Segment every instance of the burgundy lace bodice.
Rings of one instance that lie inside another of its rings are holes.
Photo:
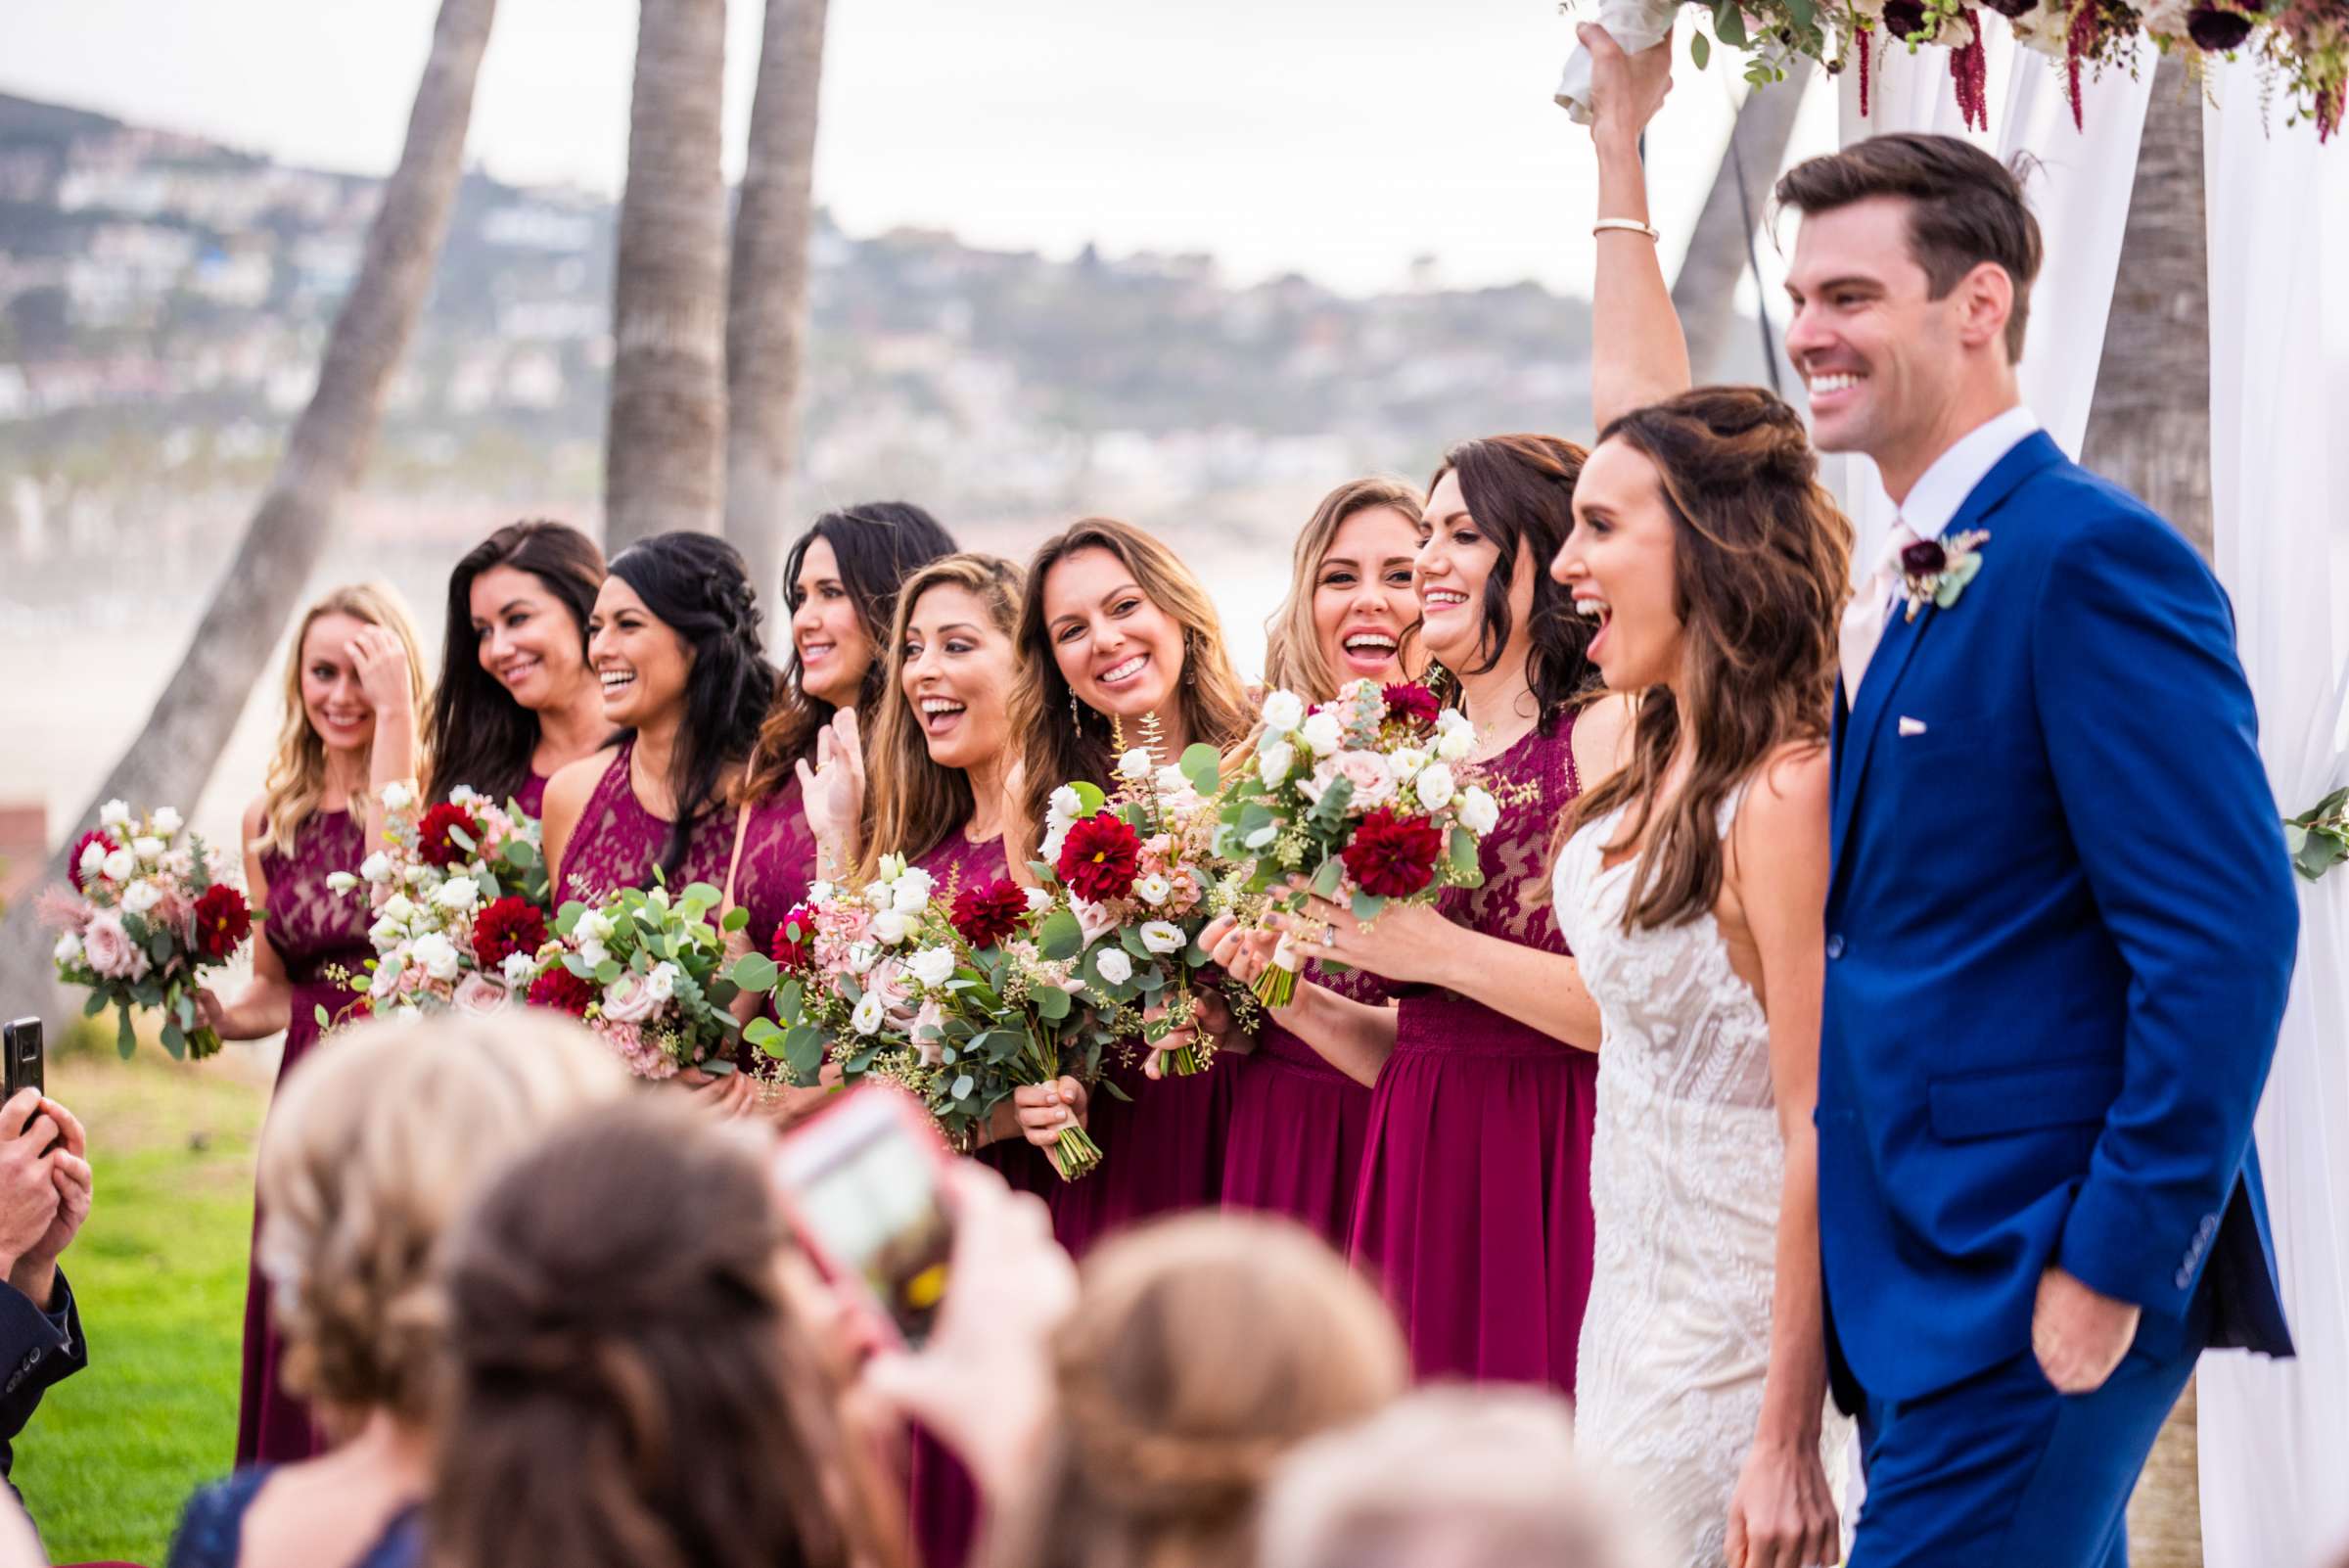
[[[364,893],[337,894],[327,887],[327,876],[338,871],[356,872],[367,852],[364,819],[346,810],[317,810],[299,824],[291,856],[265,848],[258,858],[267,883],[266,915],[259,928],[283,962],[291,980],[299,987],[320,981],[326,969],[337,964],[357,976],[373,950],[366,934],[372,921]]]
[[[668,839],[671,823],[655,815],[637,798],[630,779],[631,742],[623,742],[593,792],[566,850],[556,904],[575,899],[593,903],[622,889],[651,887]],[[814,871],[815,843],[801,807],[801,791],[796,781],[753,807],[734,886],[734,900],[750,912],[749,934],[760,948],[805,893]],[[667,884],[675,890],[699,881],[723,889],[734,848],[737,812],[721,807],[706,813],[692,828],[684,862]]]
[[[967,839],[963,827],[959,826],[913,863],[935,878],[937,898],[949,903],[953,894],[1008,878],[1010,874],[1003,839],[999,836],[977,844]]]

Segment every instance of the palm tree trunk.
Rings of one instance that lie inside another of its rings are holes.
[[[620,213],[605,497],[607,545],[614,550],[663,530],[719,530],[724,438],[723,332],[725,198],[720,165],[724,0],[641,0],[626,181]]]
[[[1731,135],[1671,292],[1687,343],[1692,377],[1700,385],[1717,375],[1730,330],[1736,323],[1734,308],[1737,281],[1749,263],[1749,245],[1766,212],[1813,69],[1810,60],[1798,57],[1789,63],[1786,80],[1749,93],[1737,113]]]
[[[2082,463],[2135,492],[2177,527],[2207,559],[2211,550],[2208,289],[2203,175],[2201,97],[2174,54],[2160,59],[2142,136],[2116,284]],[[2138,1568],[2201,1568],[2194,1387],[2190,1381],[2159,1435],[2128,1510],[2131,1561]]]
[[[385,186],[356,278],[336,318],[311,400],[294,425],[273,478],[175,670],[137,737],[62,838],[68,847],[107,799],[122,798],[142,807],[193,807],[323,553],[342,498],[362,470],[379,424],[386,392],[425,304],[457,192],[476,78],[495,10],[495,0],[442,0],[398,164]],[[25,899],[0,924],[0,995],[19,1001],[57,995],[47,945],[34,927],[32,899]],[[45,869],[48,881],[66,880],[64,847]]]
[[[827,0],[767,0],[760,71],[752,109],[748,154],[733,229],[726,334],[727,408],[725,532],[746,557],[754,586],[763,594],[775,593],[790,517],[789,488],[799,436],[801,373],[806,328],[809,237],[812,223],[811,186]]]

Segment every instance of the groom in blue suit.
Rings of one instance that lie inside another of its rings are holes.
[[[2295,894],[2223,591],[2188,544],[2139,500],[2070,462],[2021,404],[2014,369],[2042,248],[2016,179],[1991,156],[1951,137],[1879,136],[1792,169],[1776,194],[1804,216],[1790,270],[1789,354],[1808,379],[1818,445],[1871,456],[1901,518],[1842,625],[1844,680],[1836,716],[1824,1004],[1817,1122],[1830,1360],[1839,1401],[1861,1416],[1867,1482],[1854,1568],[1983,1563],[2125,1568],[2124,1507],[2157,1431],[2206,1346],[2288,1354],[2251,1129],[2287,992],[2298,925]]]

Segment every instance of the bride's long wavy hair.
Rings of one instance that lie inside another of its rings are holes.
[[[1849,582],[1852,529],[1817,477],[1817,459],[1799,415],[1779,398],[1756,388],[1710,386],[1624,414],[1602,432],[1599,442],[1621,441],[1649,459],[1674,527],[1675,598],[1683,637],[1679,692],[1660,685],[1641,693],[1627,765],[1576,801],[1557,841],[1621,806],[1630,806],[1610,853],[1644,843],[1627,904],[1626,929],[1657,929],[1692,920],[1716,906],[1723,883],[1725,852],[1717,821],[1724,801],[1787,744],[1826,744],[1837,667],[1837,624]],[[1685,729],[1693,754],[1687,775],[1668,801],[1662,792]]]

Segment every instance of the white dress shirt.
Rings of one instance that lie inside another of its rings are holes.
[[[1928,468],[1898,506],[1899,519],[1921,540],[1937,540],[1944,534],[1970,493],[2014,447],[2042,427],[2030,409],[2019,404],[1982,424],[1951,445]]]

